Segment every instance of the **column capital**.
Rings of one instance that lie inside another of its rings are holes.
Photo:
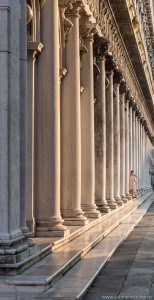
[[[123,80],[121,79],[119,92],[121,93],[119,94],[126,94],[127,90],[127,88],[125,80]]]
[[[107,38],[102,36],[103,37],[95,36],[94,39],[94,43],[93,48],[94,56],[100,58],[104,58],[106,54],[108,51],[109,43],[110,43],[108,39]]]
[[[106,72],[110,72],[109,73],[113,72],[116,68],[116,63],[114,57],[108,53],[105,57],[106,57],[105,65],[106,69]]]
[[[65,41],[66,43],[68,33],[69,33],[73,26],[72,22],[65,16],[65,14],[67,7],[67,3],[65,1],[59,0],[59,11],[61,27],[61,38],[62,48],[66,47],[65,46]]]
[[[133,107],[135,103],[135,102],[132,96],[130,96],[129,101],[129,107],[133,109]]]
[[[39,53],[41,53],[44,47],[42,43],[38,42],[36,42],[28,41],[27,44],[27,59],[30,60],[36,60],[37,57]]]
[[[138,109],[137,103],[135,101],[134,104],[132,108],[133,108],[133,111],[136,115],[136,112]]]
[[[67,16],[71,16],[80,17],[79,12],[80,10],[84,5],[82,0],[76,0],[73,4],[71,1],[61,0],[59,1],[62,3],[67,3],[66,14]]]
[[[123,77],[122,71],[120,69],[116,69],[114,71],[113,78],[113,82],[114,84],[118,84],[121,85],[119,84],[124,83],[126,82],[122,81]]]
[[[93,41],[93,35],[97,33],[96,24],[92,24],[94,23],[91,21],[89,16],[82,14],[81,16],[79,29],[80,31],[80,36],[84,39],[91,39],[89,40]]]

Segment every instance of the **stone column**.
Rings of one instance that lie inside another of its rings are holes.
[[[25,25],[26,25],[27,19],[27,8],[25,4],[22,0],[20,0],[21,10],[21,17],[19,29],[19,34],[20,44],[19,48],[20,54],[20,71],[19,75],[20,85],[19,83],[20,91],[20,223],[23,234],[29,236],[29,230],[26,224],[26,182],[27,160],[27,125],[27,106],[26,108],[27,102],[27,57],[27,29]]]
[[[136,159],[137,166],[136,173],[137,178],[136,187],[136,192],[138,196],[139,190],[139,124],[138,117],[139,111],[137,108],[136,115],[136,148],[137,152]]]
[[[95,133],[95,193],[96,203],[98,206],[100,211],[106,213],[110,211],[110,209],[106,200],[106,106],[105,83],[105,52],[107,51],[109,42],[105,37],[101,37],[99,38],[95,38],[94,43],[94,53],[96,60],[94,64],[94,85],[95,89],[94,90],[96,102],[95,103],[94,111]]]
[[[120,189],[121,197],[124,203],[128,202],[127,201],[125,193],[125,95],[123,92],[121,95],[120,116]]]
[[[35,163],[35,183],[36,191],[35,189],[36,215],[36,236],[63,236],[68,234],[67,227],[62,225],[63,221],[60,212],[60,105],[59,60],[59,29],[58,0],[53,1],[47,0],[46,1],[41,10],[41,40],[44,46],[44,50],[40,56],[37,72],[37,94],[36,117],[36,132]]]
[[[26,98],[26,84],[25,80],[26,76],[26,51],[25,44],[22,39],[22,33],[26,31],[26,2],[22,3],[22,13],[20,16],[20,4],[19,0],[9,1],[4,1],[0,0],[0,26],[1,30],[0,41],[0,68],[2,71],[0,74],[0,90],[1,94],[0,103],[0,142],[0,189],[1,193],[0,198],[0,244],[1,262],[0,275],[8,274],[11,275],[17,274],[25,263],[25,261],[30,255],[30,251],[29,246],[30,240],[27,239],[28,231],[25,218],[25,178],[23,174],[25,175],[26,164],[25,153],[25,143],[21,138],[21,134],[26,137],[25,126],[26,119],[21,123],[21,119],[20,112],[22,115],[25,111],[25,106],[21,109],[21,104]],[[20,43],[23,43],[23,49],[22,47]],[[24,61],[21,63],[22,57]],[[32,241],[32,245],[36,245]],[[22,48],[23,53],[20,52]],[[22,157],[24,161],[21,162]],[[23,198],[21,201],[21,194]]]
[[[141,166],[141,172],[140,174],[141,178],[140,176],[141,186],[141,194],[143,191],[143,136],[142,121],[142,117],[141,119],[140,129],[141,135],[141,142],[140,146],[141,156],[140,162]]]
[[[36,77],[35,68],[35,63],[38,55],[41,51],[43,47],[44,46],[40,43],[32,42],[28,42],[27,49],[27,162],[26,185],[26,209],[27,225],[34,236],[35,234],[35,203],[34,198],[35,194],[34,192],[35,188],[34,183],[34,167],[35,169],[34,162],[34,129],[35,123],[34,125],[35,115],[35,96],[36,90],[35,81]]]
[[[88,51],[84,57],[82,62],[81,75],[81,85],[85,88],[81,96],[81,206],[84,212],[86,217],[95,218],[99,218],[101,215],[96,206],[95,201],[95,163],[94,140],[94,87],[93,64],[93,41],[92,24],[88,20],[86,16],[82,21],[82,25],[80,28],[84,44],[84,45]]]
[[[113,138],[114,138],[113,117],[113,70],[114,70],[116,66],[112,56],[107,55],[106,58],[106,73],[108,81],[108,86],[106,90],[106,198],[111,209],[113,209],[117,208],[117,203],[115,202],[114,195],[114,142]]]
[[[141,192],[141,165],[142,167],[141,160],[141,125],[140,121],[141,113],[139,116],[139,172],[138,176],[139,186],[139,195]]]
[[[88,223],[87,218],[83,214],[81,207],[81,118],[80,95],[80,62],[79,39],[79,12],[82,5],[82,1],[78,1],[75,3],[66,10],[66,17],[72,22],[73,26],[67,38],[65,49],[65,67],[68,71],[67,75],[62,84],[61,114],[61,184],[61,209],[62,215],[65,220],[65,224],[72,225],[84,225]]]
[[[135,155],[136,147],[136,137],[135,124],[136,126],[135,121],[135,112],[134,107],[133,105],[132,120],[132,146],[133,144],[132,151],[132,164],[134,172],[136,173],[136,159]]]
[[[132,106],[130,101],[129,104],[130,108],[129,115],[129,174],[132,169]]]
[[[119,70],[115,70],[114,73],[114,90],[115,94],[114,101],[114,199],[115,199],[117,204],[119,205],[123,205],[123,201],[121,200],[120,191],[120,104],[119,91],[120,83],[121,83],[121,87],[124,86],[124,82],[121,82],[122,79],[122,74]]]
[[[129,176],[130,172],[129,163],[129,95],[128,98],[126,93],[125,102],[125,191],[126,199],[131,200],[131,197],[129,193]]]
[[[143,191],[145,191],[145,138],[144,123],[145,119],[144,118],[142,123],[143,137]]]

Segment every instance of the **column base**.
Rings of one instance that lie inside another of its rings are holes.
[[[123,203],[127,203],[128,201],[129,200],[124,197],[122,197],[122,199]]]
[[[100,212],[105,213],[111,212],[110,211],[110,207],[109,207],[107,202],[106,199],[96,199],[95,201],[98,208]]]
[[[71,226],[84,226],[88,224],[89,222],[90,221],[86,218],[84,219],[72,218],[66,218],[64,221],[64,225]]]
[[[111,210],[109,206],[104,204],[105,205],[99,205],[98,208],[101,213],[109,213]]]
[[[63,218],[57,218],[51,217],[48,222],[48,220],[36,220],[36,236],[39,237],[62,237],[67,236],[70,232],[70,231],[67,227],[62,224],[65,221],[61,219]]]
[[[15,275],[23,271],[35,262],[36,262],[36,257],[38,252],[38,261],[40,258],[39,252],[40,253],[38,245],[32,240],[28,239],[24,236],[23,235],[13,239],[5,240],[1,240],[0,251],[0,275]]]
[[[71,208],[71,210],[67,209],[62,209],[61,211],[63,219],[64,219],[64,225],[75,226],[84,226],[88,224],[89,222],[89,220],[84,216],[84,212],[80,209],[81,210],[76,209],[72,210]]]
[[[84,216],[88,218],[100,218],[101,216],[100,211],[97,210],[97,206],[95,204],[91,205],[86,204],[82,204],[81,206],[84,213]]]
[[[114,197],[115,201],[116,202],[118,206],[122,206],[123,205],[123,201],[121,200],[120,196],[116,196],[118,197]]]
[[[52,227],[50,228],[38,228],[37,227],[35,236],[38,237],[65,237],[69,235],[70,234],[70,230],[68,229],[64,230],[62,229],[58,230],[57,228]]]
[[[107,199],[108,205],[111,209],[116,209],[118,206],[116,202],[115,202],[113,198],[111,199]]]
[[[129,193],[126,193],[126,199],[131,200],[132,199]]]

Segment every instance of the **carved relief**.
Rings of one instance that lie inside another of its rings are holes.
[[[61,42],[62,48],[65,48],[65,43],[67,39],[67,36],[71,29],[73,25],[71,21],[67,18],[66,19],[65,12],[67,8],[67,6],[61,3],[64,1],[59,1],[59,13],[60,17],[61,31]]]
[[[106,56],[105,67],[107,72],[111,72],[115,70],[116,68],[116,63],[113,56],[108,54],[106,54],[105,58]]]
[[[109,40],[105,37],[101,37],[95,36],[94,38],[94,42],[93,49],[95,58],[96,57],[104,57],[108,51],[109,45]]]

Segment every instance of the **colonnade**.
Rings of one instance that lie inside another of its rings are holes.
[[[129,192],[128,182],[130,170],[134,169],[137,176],[137,187],[136,194],[138,195],[150,187],[150,177],[148,171],[148,155],[151,145],[146,132],[146,123],[137,105],[137,99],[133,99],[123,76],[122,70],[119,70],[112,54],[109,51],[109,40],[97,33],[96,26],[87,15],[83,8],[82,1],[78,1],[68,6],[65,1],[46,1],[41,11],[42,32],[40,40],[44,48],[39,56],[36,69],[37,73],[34,89],[37,96],[30,101],[35,103],[35,128],[33,141],[35,150],[32,164],[34,172],[33,177],[33,196],[35,200],[31,202],[31,196],[27,200],[27,217],[29,226],[36,236],[67,235],[69,231],[67,225],[76,225],[83,226],[89,223],[89,218],[99,218],[101,213],[105,213],[122,205],[131,199]],[[61,29],[60,31],[58,17],[60,8],[61,15]],[[31,88],[31,77],[28,77],[28,88]],[[60,39],[60,51],[58,51]],[[52,39],[52,43],[47,42]]]
[[[15,271],[20,267],[19,263],[34,255],[38,250],[33,240],[29,240],[30,230],[34,236],[67,236],[70,232],[67,226],[85,226],[92,219],[101,217],[101,213],[107,213],[131,200],[128,188],[129,171],[133,168],[137,176],[136,196],[151,188],[151,177],[149,173],[149,154],[152,148],[153,138],[148,125],[138,104],[138,100],[133,97],[123,74],[123,70],[119,69],[109,47],[109,39],[101,35],[95,20],[86,12],[82,1],[74,1],[68,5],[66,1],[60,0],[32,1],[34,14],[31,23],[27,26],[28,42],[26,46],[26,2],[21,0],[7,1],[0,0],[0,13],[1,37],[3,41],[0,45],[0,64],[2,71],[0,77],[1,108],[0,113],[0,138],[1,142],[0,151],[0,239],[1,263],[3,267],[2,274]]]

